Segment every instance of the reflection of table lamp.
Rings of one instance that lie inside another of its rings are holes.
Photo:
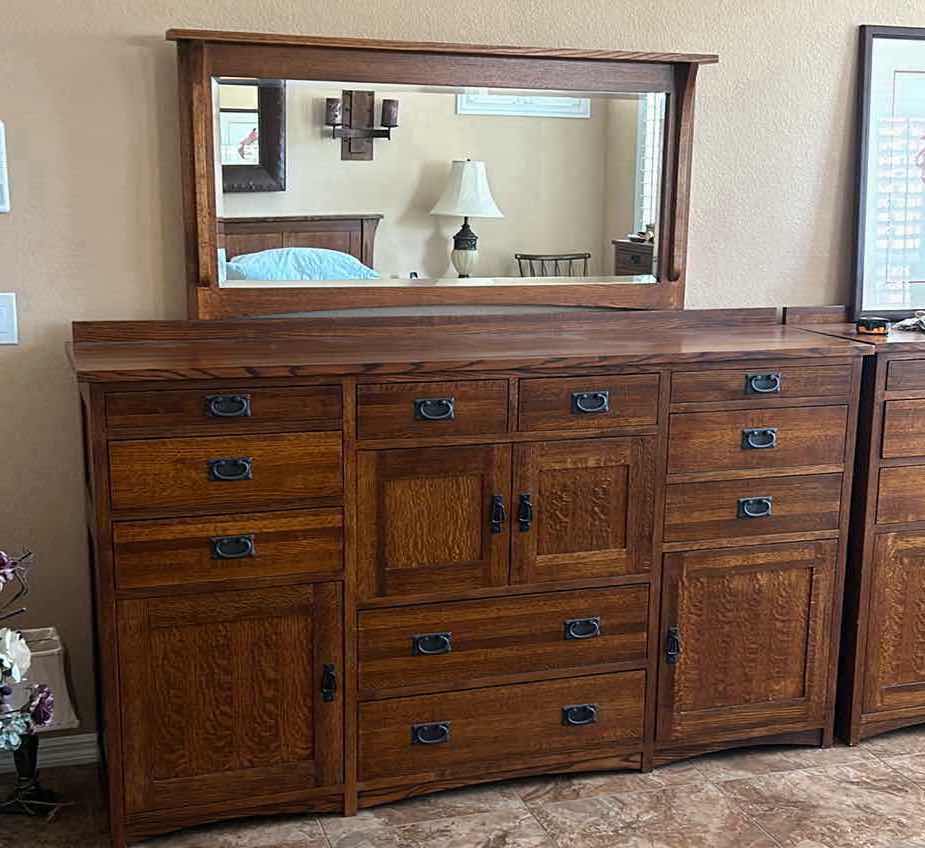
[[[448,181],[443,193],[431,211],[431,215],[460,216],[464,218],[462,227],[454,236],[451,257],[452,264],[461,278],[469,277],[477,261],[477,235],[469,228],[469,217],[492,218],[504,218],[503,214],[496,205],[490,190],[484,161],[453,161]]]

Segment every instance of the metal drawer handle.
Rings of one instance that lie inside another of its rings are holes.
[[[772,515],[773,499],[771,496],[759,496],[748,498],[740,498],[737,502],[737,518],[744,519],[750,519],[768,517]]]
[[[598,718],[598,707],[594,704],[580,704],[568,706],[562,708],[562,724],[565,726],[585,726],[596,723]]]
[[[249,457],[240,457],[238,458],[222,458],[208,460],[209,479],[213,481],[232,482],[253,479],[253,459]]]
[[[256,556],[255,539],[254,534],[247,534],[238,536],[215,537],[210,539],[212,550],[212,558],[218,560],[227,560],[238,559]]]
[[[534,517],[534,510],[530,494],[525,493],[520,495],[518,515],[519,528],[521,532],[528,532]]]
[[[452,652],[452,632],[440,632],[416,635],[412,637],[412,654],[416,656],[420,655],[425,656],[440,655]]]
[[[777,447],[777,428],[752,428],[743,430],[741,448],[747,450],[753,449],[756,450],[771,449]]]
[[[766,373],[750,373],[746,375],[745,394],[759,394],[780,393],[782,381],[780,372],[768,372]]]
[[[571,396],[572,410],[572,414],[593,414],[609,412],[609,390],[598,390],[600,391],[578,392],[573,392]]]
[[[416,420],[433,421],[451,420],[455,419],[455,397],[446,397],[444,398],[423,398],[414,400],[414,414]]]
[[[323,702],[332,702],[335,700],[337,688],[336,669],[335,665],[327,663],[323,665],[321,692]]]
[[[501,533],[503,529],[503,525],[506,520],[506,513],[503,496],[499,495],[492,495],[490,505],[490,529],[493,534],[497,534]]]
[[[680,630],[677,625],[668,627],[666,639],[665,658],[667,664],[672,665],[677,664],[682,652],[682,644]]]
[[[581,640],[599,637],[601,634],[601,628],[600,617],[571,619],[564,622],[564,638],[567,640]]]
[[[235,394],[233,395],[211,395],[206,397],[206,412],[209,417],[222,418],[251,417],[251,396],[247,394]]]
[[[411,732],[411,744],[431,745],[447,743],[450,737],[450,730],[451,722],[447,721],[445,722],[438,722],[412,725]]]

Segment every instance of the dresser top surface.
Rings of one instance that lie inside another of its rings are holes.
[[[437,372],[529,371],[546,374],[566,370],[744,360],[762,357],[785,359],[866,355],[871,345],[789,326],[755,321],[756,310],[729,310],[729,321],[718,323],[721,311],[677,313],[662,320],[654,314],[531,319],[443,322],[430,320],[388,319],[341,322],[308,321],[186,322],[116,322],[75,325],[69,356],[79,381],[97,382],[196,380],[233,378],[410,374]]]
[[[840,339],[868,344],[873,346],[876,354],[908,354],[912,353],[925,354],[925,332],[915,331],[892,330],[886,335],[866,334],[858,333],[854,323],[845,323],[828,324],[803,324],[799,325],[802,329]]]

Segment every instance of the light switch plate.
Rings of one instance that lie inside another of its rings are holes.
[[[10,196],[6,148],[4,123],[0,120],[0,213],[10,213]]]
[[[18,328],[15,293],[0,293],[0,344],[9,344],[13,345],[18,344]]]

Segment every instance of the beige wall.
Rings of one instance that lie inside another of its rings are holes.
[[[341,161],[339,144],[323,126],[325,97],[340,96],[341,92],[290,82],[287,92],[287,188],[284,193],[225,193],[222,204],[226,216],[378,213],[384,216],[377,230],[374,268],[384,276],[408,276],[413,270],[423,277],[441,277],[453,272],[448,259],[452,236],[459,228],[462,219],[430,216],[430,211],[445,187],[452,159],[484,159],[494,199],[506,217],[502,219],[474,219],[470,224],[480,239],[477,275],[490,276],[517,275],[514,253],[591,252],[594,273],[601,273],[602,209],[605,199],[606,134],[610,118],[608,99],[594,98],[589,119],[456,115],[456,95],[447,93],[385,92],[377,96],[377,109],[382,97],[397,97],[400,104],[400,125],[389,140],[375,140],[374,161]],[[613,159],[613,168],[630,170],[619,182],[632,186],[636,160]]]
[[[233,0],[5,0],[0,40],[0,118],[6,122],[14,212],[0,216],[0,289],[19,293],[22,344],[0,350],[0,439],[4,458],[0,479],[0,538],[3,546],[33,545],[39,559],[28,622],[58,624],[71,648],[79,703],[85,719],[92,719],[89,599],[84,544],[77,403],[62,348],[72,319],[180,318],[185,314],[177,162],[174,48],[162,41],[168,26],[567,46],[719,52],[723,64],[702,70],[694,161],[688,306],[729,306],[835,303],[847,297],[851,228],[853,98],[857,24],[922,25],[921,4],[906,0],[735,2],[731,0],[654,0],[645,4],[592,0],[469,0],[465,4],[427,0],[381,0],[373,4],[280,0],[246,3]]]

